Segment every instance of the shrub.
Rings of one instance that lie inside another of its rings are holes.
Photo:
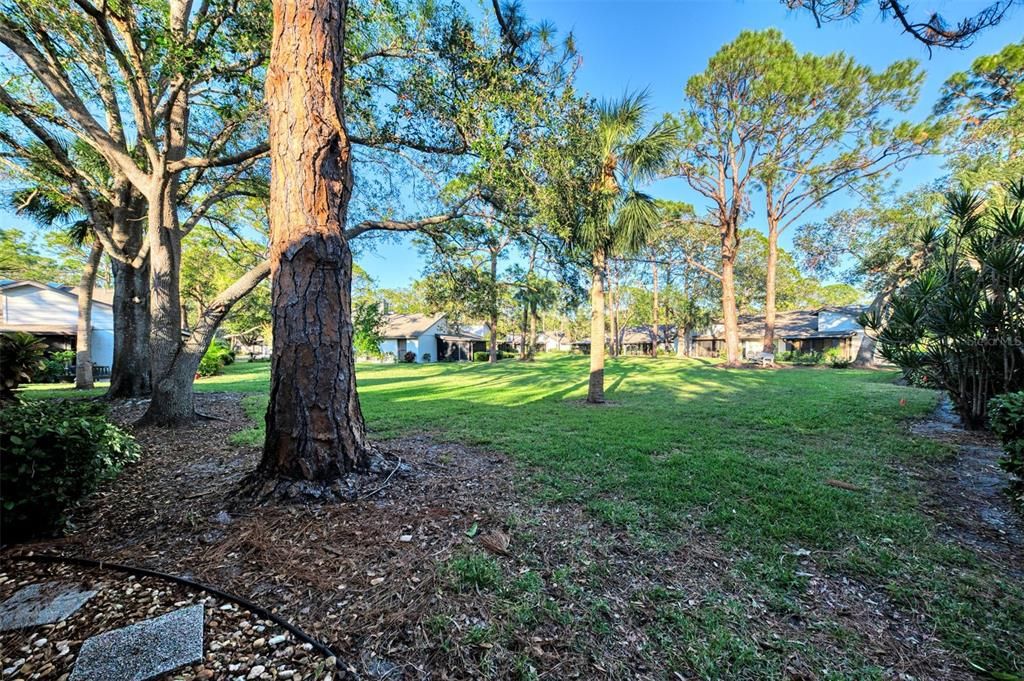
[[[921,262],[920,270],[892,297],[886,310],[863,315],[861,322],[876,334],[881,355],[900,367],[906,377],[917,371],[948,393],[966,428],[979,428],[985,426],[987,407],[992,396],[1024,390],[1024,348],[1021,344],[1024,299],[1018,294],[1024,277],[1024,179],[1005,185],[1005,198],[994,192],[990,198],[964,190],[947,194],[945,212],[949,223],[943,230],[932,226],[920,233],[914,254]]]
[[[403,356],[403,361],[406,363],[414,363],[416,360],[416,353],[410,351],[406,351]]]
[[[94,490],[99,483],[115,476],[124,465],[139,458],[139,448],[132,437],[108,421],[104,404],[76,399],[53,401],[33,401],[5,406],[0,412],[0,504],[2,515],[0,525],[5,541],[16,541],[59,533],[65,526],[68,513],[73,506]]]
[[[206,352],[202,358],[197,369],[197,375],[204,377],[214,376],[222,373],[223,367],[232,363],[234,360],[233,352],[225,345],[219,341],[214,341],[210,345]]]
[[[422,357],[422,361],[425,362],[430,362],[432,357],[431,353],[423,353]]]
[[[33,377],[33,382],[42,383],[53,383],[62,381],[68,379],[68,371],[71,366],[76,360],[76,353],[70,349],[63,351],[58,351],[53,353],[42,361],[41,368]]]
[[[776,356],[776,362],[786,362],[801,365],[816,365],[821,363],[823,357],[822,353],[815,352],[783,351]]]
[[[823,355],[823,359],[830,367],[839,369],[849,367],[852,362],[844,354],[841,349],[836,346],[825,351]]]
[[[46,347],[45,343],[31,334],[20,332],[0,334],[0,403],[11,401],[15,399],[15,391],[20,384],[31,381],[33,377],[41,368],[41,364]]]
[[[489,361],[490,355],[489,351],[479,351],[473,353],[473,361],[478,362],[485,362]],[[516,353],[510,353],[502,351],[498,351],[496,354],[496,359],[499,360],[517,357]]]
[[[1000,463],[1015,479],[1011,484],[1011,493],[1016,502],[1024,508],[1024,391],[997,396],[992,399],[988,406],[989,423],[993,432],[1002,439],[1005,456]]]

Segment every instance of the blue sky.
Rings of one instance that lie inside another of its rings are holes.
[[[578,88],[598,98],[615,98],[627,90],[648,89],[655,116],[681,109],[683,85],[690,76],[703,70],[709,57],[744,29],[778,28],[802,51],[825,53],[842,49],[861,62],[879,69],[898,59],[914,58],[920,61],[928,74],[914,118],[927,116],[947,76],[967,68],[977,56],[996,52],[1005,45],[1021,39],[1024,10],[985,33],[968,50],[935,50],[930,60],[926,48],[901,33],[893,23],[880,21],[871,1],[860,22],[827,25],[818,30],[809,14],[790,12],[777,0],[522,0],[530,19],[552,21],[561,35],[572,30],[583,62],[577,76]],[[420,275],[423,263],[407,237],[377,242],[372,249],[360,247],[356,258],[380,286],[403,287]],[[938,11],[951,18],[972,14],[987,4],[987,0],[922,0],[911,3],[915,12]],[[902,187],[910,188],[942,175],[941,159],[929,158],[910,162],[898,175]],[[657,197],[689,201],[701,208],[701,203],[685,188],[682,180],[665,180],[648,190]],[[0,225],[34,231],[32,223],[0,208]],[[819,217],[849,204],[851,199],[839,196],[818,213]],[[758,227],[756,215],[746,226]],[[783,237],[783,247],[789,247],[789,235]]]
[[[573,31],[583,63],[577,75],[578,88],[598,98],[615,98],[624,91],[647,88],[656,116],[681,109],[683,85],[690,76],[703,70],[710,56],[745,29],[778,28],[801,51],[824,53],[841,50],[878,70],[899,59],[917,58],[928,73],[919,104],[912,117],[927,117],[943,83],[950,74],[966,69],[977,56],[996,52],[1005,45],[1021,39],[1024,10],[983,35],[967,50],[935,51],[930,60],[926,49],[890,23],[879,20],[872,1],[860,22],[815,26],[812,16],[790,12],[777,0],[522,0],[530,19],[546,19],[554,23],[560,34]],[[382,287],[405,286],[419,275],[423,264],[406,238],[359,253],[358,261]],[[911,162],[899,173],[901,186],[908,189],[942,175],[941,159],[929,158]],[[950,18],[973,13],[988,3],[962,0],[922,0],[911,5],[918,12],[936,10]],[[687,191],[682,180],[665,180],[648,189],[659,198],[683,200],[699,205],[697,198]],[[850,204],[850,199],[838,196],[818,216]],[[758,228],[756,216],[747,226]],[[783,246],[789,247],[789,235],[784,235]]]

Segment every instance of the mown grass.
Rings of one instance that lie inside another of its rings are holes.
[[[550,357],[531,363],[360,366],[358,381],[363,409],[375,438],[389,438],[415,431],[511,454],[537,482],[541,501],[576,502],[605,522],[622,527],[636,539],[671,550],[683,526],[710,532],[745,557],[739,568],[750,589],[780,608],[792,608],[804,584],[796,555],[808,550],[821,570],[855,577],[885,591],[897,606],[926,613],[930,624],[965,661],[999,672],[1024,673],[1024,590],[1019,582],[953,542],[938,536],[934,521],[920,510],[924,484],[905,474],[905,467],[940,465],[950,450],[907,433],[904,421],[927,414],[936,405],[937,393],[893,384],[893,372],[801,368],[777,371],[727,370],[696,360],[630,358],[611,362],[605,378],[610,404],[599,408],[583,404],[587,375],[586,358]],[[660,606],[653,635],[676,643],[704,638],[741,670],[750,665],[750,642],[744,639],[743,607],[723,603],[697,617],[668,601]],[[242,442],[259,443],[266,400],[268,364],[239,364],[228,367],[225,375],[197,381],[196,390],[248,392],[245,405],[257,426],[236,436]],[[29,386],[26,396],[61,396],[69,392]],[[825,484],[833,478],[864,488],[855,493]]]

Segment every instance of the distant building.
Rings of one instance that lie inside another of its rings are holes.
[[[3,280],[0,284],[0,333],[21,331],[30,333],[42,339],[53,350],[77,350],[78,288],[53,284],[45,284],[28,280],[17,281]],[[90,350],[92,362],[100,375],[112,365],[114,340],[113,327],[112,290],[98,287],[93,292],[90,340]]]
[[[864,329],[856,320],[866,308],[858,305],[782,312],[776,314],[775,335],[775,353],[790,352],[824,352],[832,348],[839,348],[844,357],[851,360],[856,358],[864,335]],[[763,351],[763,338],[765,322],[763,315],[740,315],[739,331],[742,356],[746,357]],[[692,337],[692,355],[700,357],[717,357],[725,348],[724,325],[720,322],[702,332],[697,332]]]
[[[391,314],[385,318],[379,346],[381,353],[389,353],[402,362],[407,353],[413,353],[415,362],[456,361],[472,361],[474,352],[485,350],[485,339],[474,333],[450,328],[445,314]]]

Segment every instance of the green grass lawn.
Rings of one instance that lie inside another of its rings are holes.
[[[587,359],[578,357],[548,357],[532,363],[359,366],[359,390],[368,425],[377,439],[419,432],[507,453],[535,480],[539,501],[577,502],[600,519],[649,544],[672,550],[682,527],[708,532],[745,557],[739,570],[753,592],[782,608],[792,607],[804,583],[797,555],[809,550],[821,571],[853,577],[884,591],[896,606],[924,613],[945,644],[967,661],[989,670],[1024,673],[1024,591],[1019,582],[973,552],[937,535],[934,521],[920,509],[926,485],[905,470],[941,464],[951,453],[943,446],[908,434],[904,421],[927,414],[936,405],[937,393],[893,384],[894,372],[803,368],[777,371],[727,370],[696,360],[630,358],[610,362],[606,377],[608,406],[592,407],[580,403],[586,391]],[[268,365],[240,363],[227,368],[225,375],[197,381],[196,390],[254,393],[244,402],[258,424],[265,409]],[[50,386],[29,386],[26,396],[51,397],[70,393]],[[263,434],[258,426],[237,436],[242,442],[259,442]],[[825,484],[832,478],[865,488],[852,493]]]

